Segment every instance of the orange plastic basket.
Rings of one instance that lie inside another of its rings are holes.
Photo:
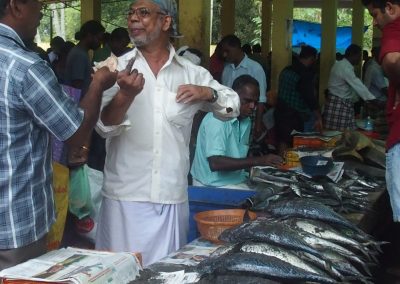
[[[212,210],[208,211],[200,212],[194,215],[194,218],[197,223],[197,227],[200,233],[201,237],[210,241],[217,244],[222,243],[217,239],[223,231],[229,228],[242,224],[245,211],[244,209],[224,209],[222,210]],[[248,211],[248,214],[251,220],[255,220],[257,216],[255,212]]]

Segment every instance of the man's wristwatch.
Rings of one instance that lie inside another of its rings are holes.
[[[212,92],[212,98],[208,101],[211,103],[215,103],[218,99],[218,95],[217,91],[211,88]]]

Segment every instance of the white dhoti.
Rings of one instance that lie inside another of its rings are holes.
[[[138,252],[142,254],[143,262],[144,268],[166,256],[170,253],[177,250],[187,243],[187,238],[189,227],[189,209],[188,202],[177,204],[160,204],[144,202],[130,202],[114,200],[103,197],[102,205],[100,210],[97,230],[95,247],[99,250],[105,250],[117,252]]]

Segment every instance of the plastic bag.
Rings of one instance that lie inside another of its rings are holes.
[[[63,236],[65,225],[68,208],[68,199],[69,177],[69,169],[61,164],[54,162],[53,165],[53,186],[54,196],[56,211],[56,222],[52,226],[47,236],[47,243],[46,243],[48,250],[58,249],[61,243]]]
[[[76,168],[72,169],[71,168],[70,179],[69,208],[69,211],[79,219],[89,216],[92,211],[93,206],[92,203],[90,187],[89,183],[88,174],[89,169],[86,164]]]
[[[101,206],[102,198],[103,174],[103,172],[88,167],[88,176],[90,188],[91,195],[92,209],[90,215],[80,220],[75,220],[75,229],[77,233],[81,236],[94,243],[96,234],[98,219],[99,211]]]

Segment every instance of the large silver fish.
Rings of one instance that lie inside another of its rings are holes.
[[[330,208],[318,202],[312,200],[304,199],[294,199],[292,200],[286,200],[278,201],[270,205],[266,210],[274,216],[279,217],[294,217],[309,218],[317,220],[320,220],[342,226],[355,231],[356,232],[362,232],[362,230],[358,228],[343,217],[334,211]]]
[[[240,253],[226,254],[216,259],[211,259],[204,261],[197,266],[197,270],[201,275],[212,274],[212,273],[219,274],[237,273],[244,276],[245,274],[264,277],[269,279],[287,282],[288,281],[308,281],[320,283],[337,283],[337,281],[329,277],[320,275],[303,270],[275,257],[253,253],[238,252]]]
[[[317,274],[327,276],[327,274],[319,269],[313,266],[312,264],[308,263],[302,259],[293,252],[291,251],[275,245],[266,243],[261,243],[248,242],[238,245],[241,252],[245,252],[252,253],[257,253],[261,254],[275,257],[283,261],[290,263],[290,264],[307,271]]]
[[[245,223],[234,228],[223,231],[219,238],[222,241],[231,243],[235,243],[247,241],[263,242],[270,243],[295,250],[304,251],[322,258],[321,253],[309,246],[297,232],[286,225],[281,223],[272,223],[257,221],[249,223]]]

